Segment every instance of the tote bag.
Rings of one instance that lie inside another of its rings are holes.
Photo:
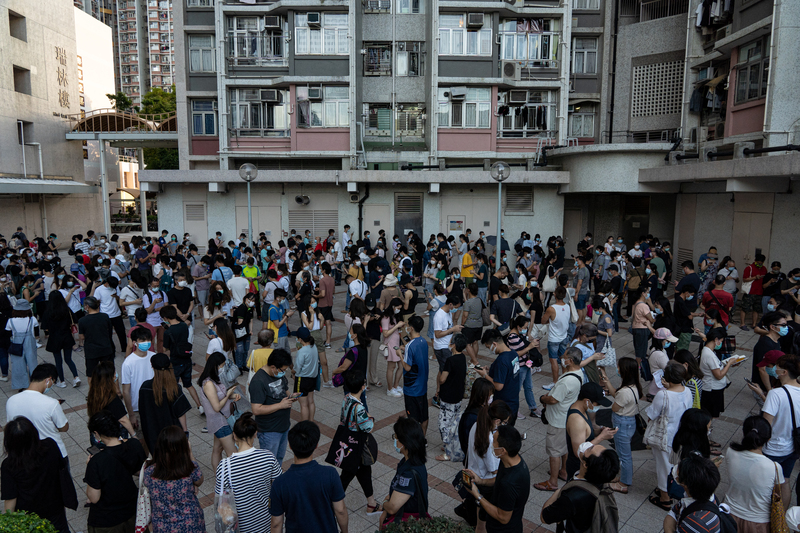
[[[143,481],[144,481],[145,466],[143,465],[140,470],[139,481],[139,490],[137,500],[135,520],[135,533],[143,533],[147,530],[152,518],[152,513],[151,502],[149,492]]]
[[[612,345],[611,341],[611,337],[608,337],[601,351],[605,356],[603,359],[597,362],[597,366],[604,367],[615,367],[617,363],[616,357],[616,353],[615,349]]]
[[[667,432],[669,419],[667,415],[668,411],[669,395],[665,390],[665,402],[661,414],[655,419],[650,421],[645,432],[643,439],[644,443],[665,452],[669,448],[668,436]]]

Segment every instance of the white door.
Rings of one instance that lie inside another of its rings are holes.
[[[379,230],[382,229],[389,233],[391,228],[390,217],[390,206],[385,204],[365,204],[364,208],[362,228],[362,235],[358,237],[363,237],[363,231],[371,231],[371,244],[375,244]]]
[[[192,242],[198,247],[198,251],[201,255],[206,253],[208,238],[207,215],[206,202],[185,202],[183,206],[184,210],[184,231],[188,233]]]

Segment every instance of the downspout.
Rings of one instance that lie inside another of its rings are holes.
[[[684,59],[685,63],[684,68],[683,95],[682,100],[680,126],[681,130],[680,135],[677,135],[678,139],[683,139],[683,133],[690,130],[684,121],[688,120],[688,115],[686,112],[691,100],[691,95],[692,85],[690,81],[689,69],[689,58],[694,56],[690,51],[690,47],[692,32],[692,21],[695,11],[691,9],[687,12],[687,22],[686,39]],[[670,151],[675,150],[679,144],[676,140],[676,144]],[[694,4],[689,3],[690,7]],[[686,141],[690,141],[690,137]],[[667,154],[667,161],[669,156]]]
[[[364,197],[359,200],[358,205],[358,212],[359,236],[363,235],[363,206],[364,202],[368,199],[370,195],[369,190],[369,183],[365,183],[365,193]]]
[[[396,70],[395,66],[396,62],[397,46],[395,29],[396,31],[396,9],[392,9],[392,39],[391,43],[392,55],[392,64],[390,65],[392,76],[392,86],[391,103],[393,118],[391,122],[391,128],[392,146],[395,146],[396,126],[395,124],[396,120],[396,108],[397,104],[396,99]]]
[[[365,149],[364,144],[364,127],[363,122],[357,120],[356,124],[359,129],[359,138],[361,146],[361,151],[363,155],[363,168],[366,169],[368,168],[367,158]],[[357,168],[362,168],[360,164],[361,163],[357,163]]]
[[[45,195],[44,193],[40,195],[40,203],[42,223],[43,233],[45,235],[49,235],[47,220],[46,204]],[[28,145],[36,146],[38,150],[39,170],[39,176],[41,180],[44,180],[43,166],[42,149],[40,142],[32,142]]]
[[[771,143],[771,112],[772,100],[771,96],[773,80],[773,72],[774,68],[769,68],[768,72],[767,89],[765,99],[764,118],[762,131],[769,136],[766,139],[766,146],[769,147]],[[770,33],[770,55],[769,59],[770,65],[775,65],[775,59],[777,50],[775,43],[775,30],[778,20],[778,11],[780,7],[780,0],[774,0],[773,7],[772,23]],[[787,132],[787,143],[789,140],[789,136]]]
[[[17,123],[20,130],[20,134],[22,153],[23,179],[27,177],[27,173],[25,151],[24,127],[23,121],[17,119]]]
[[[611,77],[610,85],[609,122],[608,128],[609,132],[608,144],[613,143],[615,95],[616,69],[617,67],[617,48],[619,25],[619,2],[622,0],[616,0],[614,3],[614,27],[612,36],[613,40],[612,54]]]

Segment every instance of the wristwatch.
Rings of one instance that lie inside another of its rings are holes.
[[[484,497],[479,495],[476,499],[476,504],[480,505],[480,503],[484,498]]]

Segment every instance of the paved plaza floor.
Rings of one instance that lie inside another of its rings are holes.
[[[621,533],[656,532],[661,530],[665,512],[648,502],[647,498],[656,485],[654,460],[650,450],[633,452],[634,480],[628,495],[615,494],[619,508]],[[83,480],[89,442],[86,403],[88,385],[85,381],[83,352],[72,354],[84,382],[80,388],[53,388],[49,394],[65,399],[63,406],[71,427],[63,437],[68,450],[71,467],[80,500],[85,502],[85,484]],[[391,438],[393,422],[403,413],[403,398],[387,397],[385,386],[368,391],[369,412],[376,420],[374,433],[380,449],[378,461],[373,467],[375,497],[381,502],[386,495],[399,457],[394,451]],[[438,428],[438,409],[431,405],[428,432],[428,462],[429,504],[431,514],[455,517],[453,508],[461,502],[450,483],[462,464],[453,462],[438,462],[433,458],[440,453],[441,440]],[[758,408],[743,378],[750,375],[751,363],[749,359],[729,373],[732,384],[725,392],[725,413],[714,423],[712,439],[725,445],[741,438],[741,423],[749,414],[757,412]],[[193,408],[187,416],[191,446],[205,477],[198,495],[205,512],[207,531],[213,531],[214,472],[210,469],[213,435],[201,432],[206,420]],[[526,436],[521,453],[531,472],[532,484],[548,478],[548,461],[545,451],[545,428],[539,419],[527,417],[515,425]],[[320,427],[322,436],[315,456],[322,463],[338,423],[342,401],[342,389],[323,389],[316,396],[316,421]],[[366,500],[356,480],[348,488],[346,500],[351,533],[372,532],[378,529],[378,517],[366,517]],[[345,332],[343,321],[344,287],[337,287],[334,304],[333,349],[327,350],[329,367],[335,369],[342,355],[333,351],[343,343]],[[551,494],[532,489],[525,513],[525,531],[555,531],[555,526],[542,525],[539,520],[542,505]],[[204,363],[207,341],[198,320],[194,340],[194,380],[198,376]],[[632,338],[625,323],[613,338],[618,357],[633,356]],[[750,356],[758,336],[731,325],[731,334],[737,335],[738,353]],[[66,512],[73,531],[86,531],[87,508]],[[542,372],[532,376],[536,399],[544,392],[541,387],[552,380],[547,363]],[[5,421],[5,398],[13,394],[9,381],[0,384],[0,420]],[[717,493],[724,496],[728,481],[724,460],[721,467],[722,481]],[[429,391],[435,391],[436,360],[430,362]],[[39,362],[53,362],[52,355],[40,347]],[[484,364],[491,363],[493,357],[481,346],[480,359]],[[382,357],[378,362],[379,376],[385,376],[386,364]],[[283,469],[291,466],[292,454],[288,449]],[[289,323],[292,330],[300,326],[296,314]],[[293,409],[292,420],[299,421],[299,405]],[[616,385],[620,379],[610,372],[612,382]],[[116,366],[121,367],[122,355],[117,355]],[[260,322],[255,321],[254,330],[260,328]],[[649,404],[640,400],[642,410]],[[526,404],[520,391],[521,405]],[[691,349],[696,352],[697,344],[693,343]],[[238,380],[244,384],[246,376]]]

